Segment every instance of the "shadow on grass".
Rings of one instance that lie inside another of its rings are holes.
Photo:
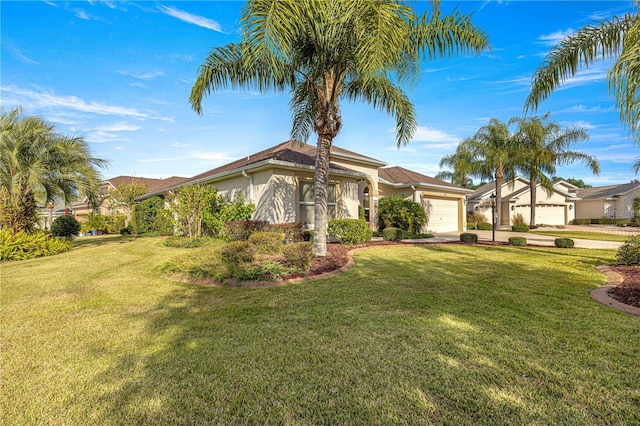
[[[215,289],[180,285],[146,312],[131,315],[129,319],[145,327],[133,349],[98,376],[95,386],[104,390],[94,405],[108,408],[98,423],[173,424],[387,424],[394,423],[505,424],[628,423],[640,417],[640,409],[634,403],[633,385],[640,377],[634,359],[638,354],[637,327],[624,326],[619,316],[595,306],[585,292],[597,284],[590,265],[599,255],[584,263],[578,253],[493,247],[438,246],[384,247],[358,252],[356,268],[333,279],[265,289]],[[534,260],[542,252],[545,263]]]
[[[136,237],[128,235],[127,236],[119,235],[101,235],[99,236],[88,236],[78,237],[73,240],[73,248],[99,247],[111,244],[120,244],[132,241]]]

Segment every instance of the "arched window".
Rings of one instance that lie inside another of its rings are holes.
[[[364,215],[365,221],[369,222],[370,216],[370,203],[369,192],[369,188],[368,186],[364,188],[363,193],[363,198],[362,202],[364,209]]]

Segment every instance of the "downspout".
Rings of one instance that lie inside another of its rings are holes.
[[[415,185],[411,185],[411,189],[414,191],[413,194],[413,201],[419,204],[420,204],[421,200],[420,193],[416,188]]]
[[[242,170],[242,176],[249,179],[249,199],[253,204],[254,198],[254,179],[252,175],[248,175],[245,170]]]

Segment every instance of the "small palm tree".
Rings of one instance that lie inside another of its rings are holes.
[[[482,127],[478,131],[473,137],[466,139],[465,143],[473,154],[474,158],[474,164],[473,169],[483,178],[495,179],[495,194],[496,210],[495,219],[498,228],[501,224],[502,186],[505,180],[513,180],[515,176],[515,164],[513,161],[516,153],[516,149],[513,138],[509,131],[507,124],[499,120],[494,118],[487,125]]]
[[[63,199],[67,205],[81,195],[86,195],[100,183],[100,176],[97,168],[105,166],[106,162],[91,155],[88,145],[83,138],[65,136],[57,133],[54,125],[46,122],[42,118],[34,116],[23,117],[20,107],[8,111],[2,110],[0,116],[0,225],[8,227],[15,231],[32,229],[37,219],[37,204],[44,206],[56,199]]]
[[[608,75],[610,91],[615,93],[616,103],[620,111],[621,120],[630,130],[637,142],[640,140],[640,15],[636,10],[636,13],[628,13],[619,18],[615,17],[588,25],[568,36],[555,46],[547,55],[542,64],[534,73],[531,91],[526,101],[525,108],[536,110],[541,101],[545,99],[560,85],[579,71],[582,65],[588,67],[597,61],[607,58],[617,58]],[[635,2],[640,7],[640,0]]]
[[[414,108],[399,84],[416,83],[420,73],[420,63],[423,57],[434,58],[469,52],[479,53],[489,46],[486,35],[472,24],[470,16],[457,13],[442,17],[438,7],[439,1],[433,1],[433,14],[418,16],[405,2],[395,1],[346,0],[342,1],[324,0],[307,1],[289,0],[249,0],[242,11],[241,22],[242,42],[213,49],[201,67],[190,97],[191,106],[200,114],[203,95],[227,88],[249,87],[261,92],[274,91],[291,93],[290,106],[293,118],[292,139],[306,141],[313,131],[318,135],[314,188],[314,254],[326,256],[327,202],[330,148],[342,125],[340,101],[365,101],[393,116],[396,122],[396,141],[398,145],[407,143],[417,128]]]
[[[445,180],[449,180],[454,184],[458,185],[464,188],[472,185],[473,183],[471,176],[479,174],[474,161],[473,154],[470,150],[468,140],[463,140],[457,147],[455,153],[444,156],[440,161],[439,166],[440,168],[447,167],[453,170],[451,171],[441,171],[436,176],[437,179]]]
[[[589,139],[585,129],[578,127],[563,129],[556,123],[549,120],[549,112],[541,117],[512,118],[509,123],[518,125],[514,137],[518,147],[516,160],[518,169],[529,178],[531,204],[529,225],[535,226],[535,212],[537,200],[537,185],[539,184],[551,194],[553,186],[553,180],[549,177],[556,173],[556,165],[565,165],[580,161],[586,164],[594,174],[599,174],[599,164],[596,158],[583,152],[567,149],[580,141]]]

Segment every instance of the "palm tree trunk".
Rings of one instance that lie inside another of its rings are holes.
[[[325,135],[319,134],[317,144],[314,181],[314,224],[313,247],[313,253],[317,256],[326,256],[327,250],[326,245],[327,223],[328,177],[329,175],[330,151],[332,140],[329,136]]]
[[[537,189],[537,185],[535,177],[530,177],[530,205],[531,203],[530,212],[530,219],[529,226],[535,226],[536,224],[535,217],[536,219],[536,213],[537,193],[536,195]]]

